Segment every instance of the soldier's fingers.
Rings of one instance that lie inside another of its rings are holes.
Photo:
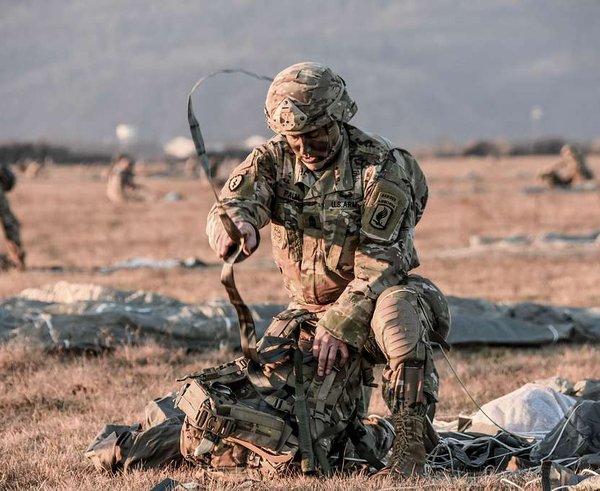
[[[226,251],[225,241],[225,237],[221,236],[218,241],[217,254],[219,258],[223,259]]]
[[[336,342],[334,345],[333,343],[328,351],[328,354],[325,372],[325,375],[329,375],[332,371],[335,360],[336,359],[339,346]]]
[[[349,352],[348,348],[346,344],[342,342],[339,347],[339,349],[341,356],[340,362],[340,366],[344,366],[347,361],[349,357]]]
[[[318,359],[318,376],[323,376],[327,363],[327,359],[329,354],[330,348],[331,348],[329,344],[325,343],[324,343],[321,347]]]
[[[219,239],[218,255],[221,259],[225,259],[227,256],[232,245],[234,245],[233,241],[225,234],[223,237],[222,235],[220,241]]]
[[[246,238],[244,248],[244,253],[245,251],[246,255],[250,255],[255,249],[257,245],[256,237],[254,233],[247,235]]]
[[[242,222],[240,227],[240,231],[244,237],[244,251],[248,256],[253,252],[257,245],[256,232],[253,226],[246,222]]]
[[[321,347],[321,341],[320,337],[316,336],[314,337],[312,349],[313,357],[316,359],[318,359],[320,353]]]

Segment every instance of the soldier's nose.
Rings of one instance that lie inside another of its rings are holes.
[[[308,139],[304,137],[300,137],[300,154],[303,155],[307,155],[309,154],[311,150],[311,146]]]

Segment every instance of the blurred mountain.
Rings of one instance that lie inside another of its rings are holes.
[[[61,141],[116,142],[115,125],[125,123],[137,129],[140,140],[163,143],[178,135],[187,135],[185,106],[187,93],[198,77],[224,67],[241,67],[270,75],[297,61],[312,60],[329,64],[343,76],[360,107],[355,122],[368,131],[379,132],[406,146],[448,139],[458,141],[488,137],[516,138],[552,134],[587,140],[600,135],[600,36],[597,26],[600,2],[589,0],[472,1],[468,0],[409,1],[309,0],[298,2],[287,0],[178,0],[170,2],[155,0],[0,0],[0,105],[0,140],[42,138]],[[269,134],[261,114],[267,83],[234,75],[210,80],[199,92],[196,105],[207,142],[241,140],[252,134]]]

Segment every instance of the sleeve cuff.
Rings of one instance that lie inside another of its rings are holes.
[[[362,348],[368,336],[370,327],[368,323],[366,325],[351,318],[332,308],[330,308],[319,321],[318,325],[325,329],[334,337],[359,350]]]

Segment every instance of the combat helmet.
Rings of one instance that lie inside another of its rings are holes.
[[[265,106],[265,114],[268,126],[278,134],[287,135],[297,135],[309,132],[321,127],[332,121],[347,122],[353,117],[357,110],[356,103],[349,96],[343,79],[326,66],[312,62],[302,62],[291,66],[280,72],[272,82],[268,91]]]

